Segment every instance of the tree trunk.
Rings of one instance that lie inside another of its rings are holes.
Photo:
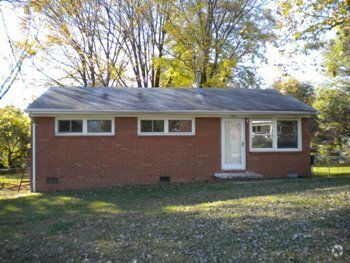
[[[12,153],[10,152],[8,152],[8,168],[11,168],[13,164],[12,159]]]

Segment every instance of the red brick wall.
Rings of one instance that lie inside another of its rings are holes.
[[[172,182],[189,182],[213,180],[213,173],[221,171],[221,143],[220,118],[196,118],[196,136],[137,136],[137,118],[118,117],[115,121],[115,136],[54,136],[54,118],[50,117],[35,118],[37,125],[36,151],[37,163],[37,191],[102,187],[117,185],[158,183],[160,176],[170,176]],[[303,152],[295,153],[249,153],[247,146],[247,170],[257,172],[269,177],[282,177],[292,172],[310,174],[309,157],[308,121],[303,119]],[[46,184],[47,177],[59,177],[59,184],[55,185]],[[248,125],[246,125],[246,132],[248,137]]]
[[[116,129],[115,136],[54,136],[54,118],[36,118],[37,126],[37,190],[85,188],[98,187],[126,184],[134,184],[157,183],[160,176],[171,176],[171,182],[184,182],[212,180],[212,173],[220,170],[220,120],[214,118],[196,119],[196,136],[137,136],[137,118],[115,118]],[[46,177],[59,177],[59,185],[46,185]]]

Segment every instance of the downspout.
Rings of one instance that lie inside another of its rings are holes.
[[[33,120],[32,127],[32,192],[36,192],[36,125],[37,125]]]

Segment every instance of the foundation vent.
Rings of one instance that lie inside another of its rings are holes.
[[[162,176],[159,178],[159,182],[171,182],[171,177],[169,176]]]
[[[58,184],[59,182],[59,178],[57,177],[48,177],[47,180],[47,184],[52,184],[50,185],[54,184]]]

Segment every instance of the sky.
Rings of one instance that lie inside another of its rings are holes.
[[[38,72],[30,67],[27,63],[24,63],[21,74],[15,82],[9,91],[0,101],[0,107],[3,107],[7,105],[13,105],[19,108],[24,109],[33,99],[41,94],[45,89],[42,88],[42,86],[37,87],[33,81],[36,77],[40,77]],[[3,79],[7,77],[9,73],[9,66],[8,68],[9,61],[12,57],[10,48],[6,34],[5,28],[3,25],[2,20],[0,20],[0,61],[2,62],[2,66],[0,68],[0,80],[2,84]],[[15,40],[21,40],[24,36],[19,26],[20,21],[18,17],[18,13],[16,13],[10,8],[6,6],[2,5],[2,13],[6,22],[6,26],[8,31],[11,38]]]
[[[317,86],[326,79],[318,70],[321,62],[322,55],[316,51],[307,56],[305,55],[296,55],[293,57],[285,57],[277,48],[268,43],[266,54],[267,60],[267,64],[263,64],[259,67],[258,72],[261,76],[263,80],[263,88],[270,88],[275,80],[282,76],[283,70],[277,65],[288,64],[288,73],[301,81],[305,81]],[[32,101],[46,90],[44,83],[34,81],[37,79],[41,79],[44,77],[39,72],[30,65],[29,61],[22,66],[22,73],[11,88],[4,98],[0,100],[0,108],[9,105],[13,105],[24,110]],[[24,37],[19,25],[20,21],[18,17],[18,13],[14,13],[12,9],[3,6],[2,9],[10,36],[15,39],[19,40]],[[7,58],[11,58],[11,53],[3,25],[0,22],[0,58],[3,64],[0,68],[0,80],[4,79],[8,73],[8,67],[4,66],[8,64]]]

